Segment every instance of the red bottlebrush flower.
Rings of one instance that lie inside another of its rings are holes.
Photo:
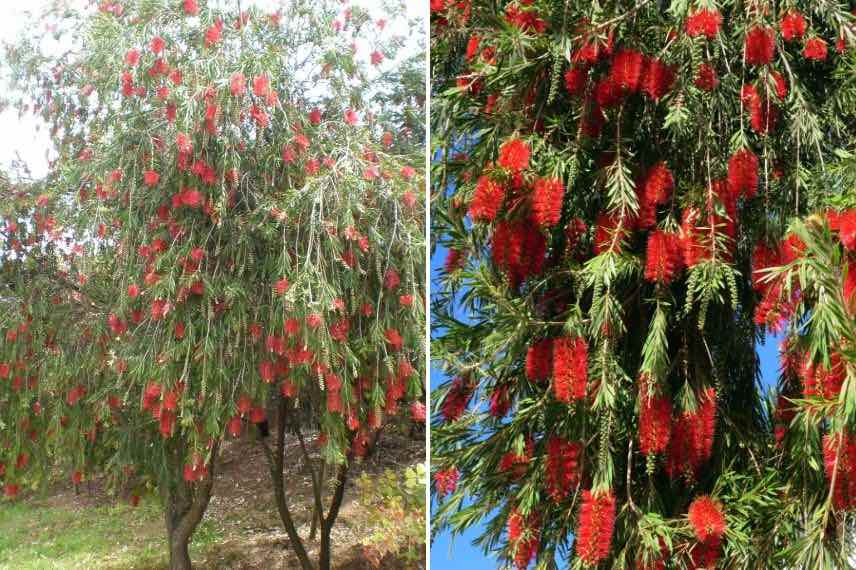
[[[453,273],[464,266],[467,261],[466,253],[458,249],[451,248],[446,255],[446,260],[443,266],[446,270],[446,273]]]
[[[388,268],[384,275],[383,282],[384,288],[388,290],[392,290],[398,287],[400,283],[400,277],[397,271],[393,268]]]
[[[618,52],[614,55],[610,72],[610,78],[614,84],[626,92],[638,92],[642,83],[642,74],[646,67],[646,58],[642,53],[635,50],[624,49]]]
[[[649,96],[652,100],[657,101],[668,93],[672,88],[675,78],[675,71],[674,67],[667,65],[658,59],[651,59],[648,63],[641,85],[641,91]]]
[[[660,283],[666,285],[670,283],[681,269],[682,260],[679,235],[658,230],[651,233],[648,240],[645,273],[645,277],[648,281]]]
[[[801,39],[806,31],[806,21],[804,16],[800,12],[793,10],[789,10],[782,18],[780,22],[780,31],[784,41],[789,42],[795,39]]]
[[[199,8],[197,0],[184,0],[183,4],[184,10],[186,15],[191,16],[195,16],[199,14]]]
[[[515,138],[505,142],[500,146],[498,164],[502,167],[514,173],[520,172],[528,167],[530,156],[530,150],[528,145],[520,139]]]
[[[588,78],[589,67],[576,65],[566,71],[564,75],[565,84],[568,91],[571,96],[580,96],[584,93]]]
[[[757,98],[749,105],[750,117],[750,123],[753,130],[760,134],[765,134],[775,129],[779,114],[778,108],[768,98]]]
[[[250,114],[256,123],[260,128],[266,128],[269,124],[270,119],[266,111],[257,105],[253,105],[250,110]]]
[[[639,443],[640,451],[645,455],[663,453],[667,448],[671,437],[672,423],[672,407],[670,397],[663,395],[649,396],[649,390],[646,382],[640,382],[639,399],[640,406],[639,417]]]
[[[20,488],[18,484],[10,483],[6,483],[4,486],[4,496],[10,499],[14,499],[20,493]]]
[[[576,536],[576,549],[578,557],[586,564],[594,566],[607,557],[610,549],[615,519],[615,499],[610,490],[593,493],[589,490],[583,490],[582,499]]]
[[[426,419],[426,406],[421,402],[413,402],[410,407],[411,416],[414,421],[420,423],[425,423]]]
[[[753,288],[757,291],[764,291],[770,286],[771,282],[765,280],[765,269],[782,265],[781,252],[776,249],[771,248],[763,243],[759,242],[753,251],[752,256],[752,276]]]
[[[513,479],[519,479],[525,475],[532,457],[533,449],[534,445],[532,441],[528,440],[522,453],[519,454],[514,451],[507,451],[501,458],[498,467],[499,471],[508,475]]]
[[[374,50],[370,55],[370,60],[371,64],[376,66],[383,62],[384,58],[384,54],[378,50]]]
[[[453,467],[448,469],[435,472],[434,477],[434,482],[436,491],[439,498],[444,498],[447,494],[451,494],[455,492],[460,475],[458,470]]]
[[[159,36],[155,36],[150,43],[150,48],[152,52],[156,55],[162,52],[165,46],[165,40]]]
[[[537,513],[532,513],[526,518],[515,508],[510,512],[507,524],[509,546],[513,555],[514,565],[517,570],[524,570],[537,555],[540,538],[540,520]]]
[[[239,97],[243,96],[246,92],[246,81],[245,77],[242,73],[238,72],[233,74],[230,80],[230,90],[231,94],[235,97]]]
[[[642,195],[645,202],[652,205],[658,205],[666,203],[670,199],[674,186],[674,177],[665,162],[661,161],[651,167],[648,171],[642,184]]]
[[[533,218],[536,224],[545,230],[554,226],[558,223],[561,216],[562,206],[565,190],[561,180],[554,178],[540,178],[536,180],[532,197],[532,208]]]
[[[704,91],[713,91],[719,84],[719,80],[715,69],[710,65],[706,63],[699,64],[699,66],[694,83],[698,88]]]
[[[174,327],[174,335],[177,340],[181,340],[185,337],[186,328],[185,324],[182,322],[177,322]]]
[[[538,274],[542,271],[546,244],[543,234],[530,221],[502,221],[497,224],[491,239],[492,244],[491,251],[493,261],[496,266],[508,276],[512,287],[516,288],[529,276]]]
[[[132,67],[136,66],[139,62],[140,58],[140,54],[139,50],[135,49],[130,49],[126,54],[125,58],[125,62],[128,66]]]
[[[478,54],[481,38],[476,35],[472,35],[469,39],[467,45],[465,57],[466,61],[470,61]]]
[[[309,118],[310,124],[315,125],[319,125],[322,119],[322,114],[320,110],[316,108],[311,110],[309,114]]]
[[[391,328],[386,330],[385,335],[386,340],[392,350],[397,352],[401,350],[403,345],[403,340],[401,336],[397,330]]]
[[[509,4],[506,8],[505,20],[510,24],[525,32],[532,31],[539,33],[543,33],[547,27],[546,21],[542,19],[535,10],[523,10],[518,6],[514,4]]]
[[[823,439],[823,453],[826,476],[830,483],[835,475],[835,485],[832,490],[833,500],[833,505],[836,510],[848,510],[856,507],[856,436],[848,432],[843,433],[839,432],[825,435]]]
[[[706,542],[712,539],[719,541],[724,534],[726,529],[726,522],[721,503],[704,494],[694,499],[690,505],[688,511],[688,519],[694,530],[695,534],[699,541]]]
[[[787,97],[789,90],[786,80],[782,74],[776,71],[771,71],[770,75],[774,82],[775,86],[775,90],[777,95],[780,100],[783,100]]]
[[[473,392],[473,388],[468,381],[459,377],[454,379],[452,384],[442,404],[441,410],[445,420],[449,422],[458,420],[465,411]]]
[[[152,187],[158,184],[160,176],[156,171],[150,170],[146,170],[143,175],[144,180],[144,184],[149,187]]]
[[[82,483],[83,479],[83,474],[80,470],[76,470],[72,472],[71,476],[71,480],[74,486],[75,485],[79,485]]]
[[[697,10],[688,16],[685,27],[686,34],[691,37],[696,37],[704,35],[707,39],[711,39],[715,38],[719,31],[722,20],[721,14],[715,10]]]
[[[179,153],[186,154],[191,154],[193,151],[193,145],[192,140],[188,134],[182,132],[178,132],[176,136],[176,145]]]
[[[260,407],[253,407],[250,411],[249,417],[249,421],[254,424],[258,424],[264,422],[266,418],[266,412],[264,408]]]
[[[258,97],[263,98],[267,97],[270,91],[270,80],[268,76],[264,74],[256,76],[253,80],[253,90],[254,94]]]
[[[815,61],[822,61],[826,60],[828,53],[828,47],[825,41],[818,37],[814,37],[807,40],[803,50],[803,54],[807,59]]]
[[[242,427],[242,421],[240,416],[234,416],[228,421],[227,426],[227,432],[231,437],[236,438],[241,435]]]
[[[850,251],[856,251],[856,209],[850,209],[844,211],[837,215],[836,224],[830,224],[831,229],[838,231],[839,239],[844,247]]]
[[[537,382],[547,380],[551,376],[553,369],[553,339],[545,338],[537,341],[528,347],[525,366],[526,376],[530,381]]]
[[[667,450],[666,471],[670,478],[674,478],[681,474],[691,477],[695,477],[701,467],[709,458],[712,452],[716,420],[716,394],[714,388],[708,388],[701,394],[697,396],[697,406],[694,412],[684,412],[673,424],[672,434]]]
[[[358,124],[359,120],[357,113],[352,109],[347,109],[344,113],[344,119],[347,124],[351,126],[354,126]]]
[[[583,337],[574,338],[560,338],[552,341],[552,356],[553,388],[556,399],[561,402],[568,403],[585,399],[588,379],[588,344]]]
[[[496,418],[504,417],[508,413],[511,404],[507,386],[496,386],[491,395],[489,409],[492,416]]]
[[[205,47],[208,48],[212,47],[220,41],[224,24],[222,19],[218,19],[213,25],[206,29],[205,33],[204,42]]]
[[[269,384],[273,382],[275,374],[275,367],[273,362],[269,361],[262,361],[259,365],[259,373],[261,378],[265,383]]]
[[[747,32],[745,39],[745,59],[748,64],[758,66],[770,64],[774,56],[776,47],[775,42],[775,31],[768,27],[756,26]]]
[[[565,499],[580,479],[580,464],[582,452],[582,447],[580,443],[568,441],[557,436],[551,436],[547,444],[547,452],[545,482],[549,496],[557,503]]]
[[[289,288],[290,284],[287,278],[282,278],[275,282],[273,289],[275,294],[280,296],[285,294]]]
[[[600,79],[594,86],[594,99],[599,107],[610,108],[619,104],[624,99],[624,90],[609,75]]]
[[[758,159],[754,153],[746,147],[736,152],[729,160],[727,180],[730,192],[735,196],[743,196],[750,199],[756,195],[758,183]]]
[[[855,309],[856,311],[856,262],[850,262],[847,267],[846,275],[844,280],[843,289],[843,294],[845,302],[852,315]]]

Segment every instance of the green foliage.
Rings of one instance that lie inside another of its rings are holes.
[[[381,568],[383,559],[388,556],[397,556],[413,564],[424,558],[425,543],[426,495],[427,476],[424,464],[418,464],[405,470],[402,475],[388,469],[378,476],[374,476],[364,473],[355,481],[360,502],[366,509],[365,523],[361,529],[367,537],[362,540],[367,558],[375,568]]]
[[[785,421],[781,406],[772,406],[758,387],[757,341],[783,327],[798,346],[792,358],[828,363],[832,352],[850,353],[849,313],[841,295],[846,257],[829,231],[823,240],[798,233],[810,253],[776,289],[761,283],[761,270],[791,259],[785,238],[791,221],[829,207],[854,208],[856,129],[856,55],[852,6],[842,2],[726,2],[690,1],[621,3],[616,2],[437,2],[432,13],[432,198],[432,243],[461,254],[462,260],[437,276],[433,290],[432,360],[448,378],[433,394],[432,459],[436,472],[459,471],[457,490],[438,498],[433,531],[457,533],[483,523],[477,544],[504,563],[522,568],[530,561],[509,538],[509,512],[538,513],[534,567],[585,567],[576,544],[583,490],[610,489],[616,501],[616,519],[608,556],[586,567],[629,568],[664,560],[667,568],[699,568],[700,541],[687,521],[688,505],[702,494],[720,500],[728,528],[716,553],[721,567],[843,568],[852,549],[852,521],[843,510],[830,509],[821,438],[851,421],[852,378],[849,371],[838,404],[813,398],[807,411]],[[538,340],[582,336],[588,344],[586,397],[566,402],[558,398],[555,368],[544,378],[530,377]],[[559,501],[549,495],[551,437],[579,443],[578,480]],[[564,187],[558,222],[523,226],[544,242],[500,233],[501,224],[523,223],[541,215],[538,179],[558,175]],[[708,391],[715,393],[711,454],[693,469],[677,443],[700,418]],[[474,222],[468,213],[482,175],[499,182],[504,192],[494,220]],[[770,26],[776,46],[769,64],[753,65],[745,58],[747,33],[755,26]],[[688,19],[703,9],[716,10],[723,19],[712,38],[688,34]],[[523,140],[532,154],[518,173],[500,163],[502,145],[512,139]],[[674,184],[658,202],[646,195],[649,173],[660,163],[673,175]],[[804,13],[805,37],[785,41],[779,22],[790,9]],[[652,421],[667,433],[664,449],[644,455],[640,439],[649,438]],[[800,380],[788,372],[772,395],[799,402]],[[750,192],[739,190],[741,148],[754,154]],[[626,52],[646,58],[638,69],[642,87],[629,87],[635,75],[615,63]],[[662,398],[668,406],[663,418],[642,418],[645,399]],[[829,49],[823,61],[806,57],[805,42],[817,36]],[[540,262],[515,284],[507,257],[523,263]],[[651,248],[655,231],[675,239],[677,253]],[[653,62],[675,74],[657,94]],[[718,79],[712,88],[699,81],[704,63]],[[668,279],[658,279],[655,271],[664,258],[672,265]],[[775,253],[773,260],[759,259],[762,244]],[[464,412],[456,417],[453,404],[463,402]],[[512,452],[524,456],[509,468]]]

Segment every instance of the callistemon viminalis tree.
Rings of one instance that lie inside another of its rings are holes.
[[[330,568],[330,528],[336,519],[350,464],[369,453],[383,426],[396,415],[423,421],[424,227],[420,141],[377,123],[371,100],[368,68],[394,56],[400,40],[384,43],[384,25],[362,9],[329,2],[295,2],[274,13],[246,6],[177,0],[173,2],[103,3],[80,12],[64,11],[40,24],[78,48],[54,60],[32,47],[46,44],[26,40],[8,50],[23,109],[35,109],[52,128],[56,152],[43,196],[39,197],[27,229],[53,209],[68,211],[57,223],[56,239],[70,237],[75,258],[67,270],[74,287],[58,297],[33,289],[26,305],[10,308],[8,327],[42,332],[5,339],[1,362],[14,368],[21,357],[39,365],[40,382],[20,386],[19,420],[5,423],[10,444],[0,447],[8,484],[27,480],[25,467],[8,469],[8,456],[22,449],[25,432],[37,431],[35,440],[63,441],[52,447],[73,470],[76,481],[104,472],[123,484],[155,483],[164,501],[172,568],[189,568],[187,543],[208,505],[218,450],[224,438],[256,433],[270,409],[278,411],[279,457],[269,454],[280,510],[303,568]],[[282,490],[282,439],[288,410],[301,412],[288,421],[318,431],[322,456],[335,475],[323,519],[319,562],[310,561],[294,528]],[[50,307],[79,301],[81,294],[94,300],[84,305],[85,317]],[[356,42],[371,44],[372,54],[363,61],[355,51]],[[36,401],[47,426],[28,419]],[[51,242],[44,230],[35,241]]]
[[[431,437],[436,490],[435,529],[458,533],[473,525],[481,526],[480,546],[517,568],[571,559],[573,567],[664,568],[845,566],[850,532],[847,477],[836,477],[838,508],[824,509],[831,484],[823,465],[850,470],[849,431],[833,430],[822,447],[829,416],[789,411],[801,391],[781,385],[783,407],[775,412],[760,384],[756,343],[770,332],[805,336],[798,325],[816,316],[791,280],[760,280],[764,269],[794,262],[803,246],[784,232],[790,220],[824,207],[830,195],[855,191],[834,172],[854,146],[856,53],[852,7],[842,2],[636,2],[432,1],[432,128],[438,159],[434,167],[433,232],[449,254],[436,282],[432,358],[449,378],[434,394],[436,418]],[[812,409],[846,392],[846,343],[812,345]],[[794,366],[804,364],[805,339],[795,342]],[[799,456],[799,469],[784,468],[783,453]],[[797,421],[802,438],[779,438]]]

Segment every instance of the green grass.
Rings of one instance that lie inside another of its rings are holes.
[[[49,506],[36,503],[0,503],[0,570],[69,570],[74,569],[151,570],[164,568],[167,564],[164,525],[160,507],[155,500],[143,501],[137,509],[124,504],[76,509],[63,506]],[[194,536],[191,548],[191,557],[197,556],[223,538],[216,527],[203,521]]]

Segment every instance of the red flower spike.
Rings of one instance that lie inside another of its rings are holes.
[[[545,482],[548,494],[554,502],[558,503],[567,498],[580,479],[580,464],[582,452],[582,447],[580,443],[568,441],[557,436],[551,436],[547,444],[547,452]]]
[[[505,189],[498,183],[483,175],[478,179],[475,191],[469,207],[469,214],[473,222],[483,222],[490,223],[495,219],[502,206],[505,195]]]
[[[574,338],[561,338],[553,340],[552,347],[553,388],[556,399],[561,402],[570,403],[581,400],[585,398],[588,379],[588,343],[581,337]]]
[[[515,507],[510,513],[507,524],[509,546],[513,555],[514,566],[518,570],[524,570],[537,555],[540,538],[540,520],[537,513],[531,513],[528,517],[524,517]]]
[[[527,378],[531,381],[536,382],[547,380],[552,375],[553,367],[553,339],[539,339],[534,344],[529,346],[527,352],[525,369]]]
[[[641,452],[646,455],[663,453],[667,448],[671,437],[672,423],[672,408],[671,401],[668,396],[662,395],[649,396],[647,383],[640,381],[639,400],[640,409],[639,414],[639,447]]]
[[[555,226],[560,220],[565,189],[560,179],[554,178],[540,178],[536,180],[532,196],[532,207],[533,219],[538,226],[545,230]]]
[[[726,529],[726,522],[721,503],[705,495],[694,498],[688,509],[688,518],[698,540],[702,542],[707,542],[712,539],[718,541],[722,538]]]
[[[727,180],[730,192],[735,196],[742,196],[748,199],[754,197],[757,192],[758,182],[758,157],[747,148],[744,148],[736,152],[729,160]]]
[[[445,421],[449,422],[458,420],[464,412],[472,396],[473,388],[465,379],[459,377],[454,379],[451,387],[445,398],[441,407],[441,411],[444,417]]]
[[[693,37],[704,36],[708,39],[714,39],[718,33],[722,22],[722,18],[719,12],[715,10],[708,10],[704,9],[695,11],[688,16],[685,26],[685,30],[688,36]]]
[[[456,468],[452,467],[452,468],[435,472],[434,477],[434,482],[436,491],[439,497],[442,498],[449,494],[454,493],[457,487],[457,483],[460,475]]]
[[[610,78],[614,85],[626,92],[633,93],[639,91],[642,83],[642,74],[646,67],[646,58],[642,53],[635,50],[630,50],[624,49],[614,55],[610,72]]]
[[[805,33],[807,24],[804,16],[800,12],[793,10],[789,10],[782,18],[780,22],[780,30],[783,40],[787,42],[802,38]]]
[[[775,33],[772,28],[757,26],[747,32],[744,46],[746,62],[750,65],[760,66],[767,65],[771,63],[775,54],[776,47],[775,42]]]
[[[648,63],[646,71],[642,80],[641,91],[650,97],[654,102],[658,101],[671,90],[675,80],[675,71],[674,67],[667,65],[658,59],[652,59]]]
[[[580,510],[578,526],[576,534],[576,549],[578,557],[586,564],[595,566],[608,556],[611,544],[615,520],[615,499],[610,490],[593,493],[589,490],[584,490],[582,494],[582,504]]]
[[[699,65],[694,83],[698,88],[704,91],[713,91],[719,84],[719,80],[715,69],[710,65],[706,63],[703,63]]]
[[[825,41],[818,37],[813,37],[806,41],[803,51],[803,56],[807,59],[815,61],[823,61],[827,59],[828,53],[828,47]]]
[[[514,173],[519,172],[527,168],[529,164],[530,154],[530,150],[527,144],[523,141],[519,139],[511,139],[500,145],[498,165]]]
[[[648,238],[645,273],[645,279],[649,281],[669,285],[681,269],[683,260],[681,254],[680,239],[677,234],[668,233],[658,230],[651,233]]]

